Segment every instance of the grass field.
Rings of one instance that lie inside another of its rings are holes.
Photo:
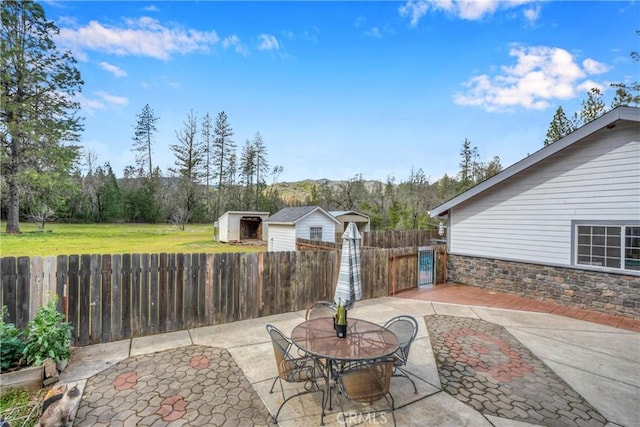
[[[0,256],[40,256],[82,254],[160,253],[205,253],[266,251],[266,246],[229,244],[213,241],[213,225],[207,224],[188,225],[185,230],[180,230],[177,226],[162,224],[47,224],[44,232],[38,231],[35,225],[30,223],[20,223],[22,234],[12,235],[4,233],[7,224],[0,223],[2,231],[0,238]]]

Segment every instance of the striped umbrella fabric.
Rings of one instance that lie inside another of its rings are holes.
[[[334,302],[338,305],[343,305],[347,309],[351,309],[356,301],[361,299],[360,260],[360,234],[354,222],[350,222],[342,236],[343,240],[340,269],[334,296]]]

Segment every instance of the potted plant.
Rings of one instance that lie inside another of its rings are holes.
[[[56,363],[66,360],[70,356],[71,348],[71,334],[72,326],[67,322],[63,322],[64,316],[56,310],[57,296],[50,299],[48,303],[39,309],[33,320],[28,323],[27,330],[26,344],[23,350],[23,355],[27,363],[32,365],[39,366],[48,358],[52,359]]]
[[[7,306],[3,306],[0,315],[0,387],[3,393],[8,389],[14,388],[35,389],[42,387],[43,381],[43,367],[39,366],[35,367],[26,365],[22,353],[25,346],[23,331],[15,327],[14,323],[8,323],[4,321],[8,314]]]
[[[345,338],[347,333],[347,324],[346,311],[346,307],[342,305],[338,305],[336,313],[336,333],[337,337],[341,338]]]

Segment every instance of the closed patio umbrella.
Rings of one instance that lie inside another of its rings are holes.
[[[356,301],[361,299],[360,260],[360,234],[354,222],[350,222],[342,236],[343,240],[340,269],[334,296],[334,302],[338,305],[342,305],[347,309],[351,309]]]

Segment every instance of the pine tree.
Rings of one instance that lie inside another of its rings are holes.
[[[217,187],[218,195],[215,212],[215,218],[219,218],[221,205],[221,197],[225,187],[225,183],[231,183],[235,176],[235,144],[231,138],[233,135],[233,131],[229,123],[226,113],[223,111],[218,114],[214,131],[213,152],[212,150],[213,161],[217,167],[218,189]]]
[[[584,125],[596,119],[606,112],[606,107],[604,102],[602,99],[602,94],[599,88],[592,88],[587,95],[588,96],[586,100],[582,101],[582,108],[580,112],[580,116],[581,124]]]
[[[134,141],[132,149],[136,154],[136,166],[140,176],[144,176],[145,169],[147,173],[147,177],[151,177],[153,173],[152,151],[153,135],[157,130],[156,124],[159,119],[154,113],[152,108],[147,103],[137,116],[137,122],[135,126],[133,141]]]
[[[0,169],[7,186],[8,195],[6,233],[20,233],[20,199],[31,192],[37,191],[42,182],[58,182],[62,179],[72,180],[71,171],[79,159],[79,147],[65,144],[79,140],[82,129],[81,118],[77,114],[81,107],[74,96],[81,91],[83,82],[71,52],[59,52],[52,38],[60,32],[55,24],[47,20],[42,6],[32,1],[4,0],[0,7],[1,26],[0,31],[0,116],[3,130],[0,134]]]
[[[571,122],[567,118],[563,109],[560,105],[555,113],[551,122],[544,141],[544,146],[547,146],[561,139],[570,133],[575,130]]]
[[[178,208],[174,214],[174,220],[183,226],[190,220],[194,212],[198,198],[198,185],[202,179],[204,167],[204,149],[201,141],[198,137],[197,122],[197,116],[192,110],[183,124],[183,128],[176,132],[176,137],[179,143],[169,146],[175,157],[175,166],[169,170],[178,176],[179,189],[177,198],[178,204]]]

